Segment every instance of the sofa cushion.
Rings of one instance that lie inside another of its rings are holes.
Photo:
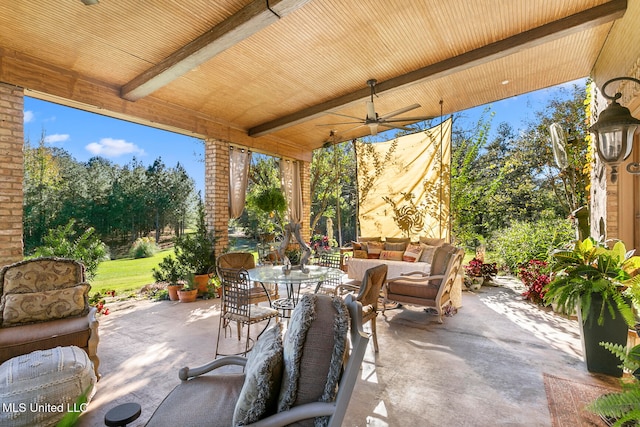
[[[9,410],[0,411],[0,425],[23,426],[43,426],[56,425],[82,394],[87,392],[87,403],[92,399],[96,378],[92,363],[85,352],[78,347],[68,346],[39,351],[15,357],[0,365],[0,400],[5,408],[19,408],[15,411]],[[40,405],[41,410],[31,408],[31,404]],[[20,410],[21,405],[26,405],[26,410]]]
[[[380,258],[381,253],[384,248],[384,243],[382,242],[377,242],[373,241],[375,242],[367,242],[367,246],[366,244],[368,257],[370,259],[376,259]]]
[[[395,251],[403,251],[406,249],[408,242],[385,242],[384,245],[384,250]]]
[[[237,402],[235,408],[233,420],[233,425],[246,425],[257,421],[264,417],[275,413],[277,406],[277,402],[282,377],[283,359],[282,325],[279,323],[262,334],[249,354],[245,368],[245,380]]]
[[[353,255],[354,258],[364,259],[368,259],[368,255],[366,251],[364,250],[354,250]]]
[[[91,286],[87,283],[82,283],[62,289],[54,289],[37,292],[21,293],[5,293],[0,304],[2,308],[2,327],[35,322],[47,321],[86,314],[89,308],[88,301],[88,293]]]
[[[341,298],[318,294],[304,294],[293,311],[284,340],[284,366],[282,384],[278,401],[278,411],[287,410],[296,405],[318,401],[329,402],[335,399],[337,392],[337,387],[341,373],[347,344],[347,335],[350,321],[348,311]],[[314,426],[312,419],[294,425]]]
[[[380,254],[380,255],[379,259],[384,260],[389,260],[402,261],[404,252],[402,251],[386,250],[382,250]]]
[[[411,262],[415,262],[419,260],[423,250],[421,245],[419,244],[409,244],[403,254],[402,260],[404,261]]]
[[[406,237],[386,237],[385,240],[385,242],[390,243],[403,243],[407,244],[410,242],[410,238]]]

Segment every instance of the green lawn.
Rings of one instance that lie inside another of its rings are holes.
[[[157,266],[162,260],[166,256],[173,253],[173,249],[157,252],[153,257],[137,259],[128,258],[106,261],[100,263],[95,277],[91,283],[92,288],[90,294],[92,295],[97,292],[102,292],[106,290],[115,290],[117,295],[121,295],[138,290],[148,284],[155,283],[152,274],[152,268]]]

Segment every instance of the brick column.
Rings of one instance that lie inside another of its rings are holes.
[[[218,256],[224,252],[229,246],[228,226],[229,220],[229,163],[230,159],[229,154],[229,145],[227,142],[215,139],[208,139],[204,141],[205,143],[205,193],[204,200],[208,227],[213,230],[217,238],[216,245],[216,255]]]
[[[302,226],[301,233],[304,240],[309,242],[311,238],[310,221],[311,204],[310,183],[310,163],[308,162],[300,161],[300,175],[302,194],[303,211],[302,214]]]
[[[24,97],[22,88],[0,83],[0,237],[0,266],[23,260],[23,179],[24,175],[23,156],[24,133],[23,120]]]

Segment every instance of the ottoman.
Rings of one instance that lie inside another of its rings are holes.
[[[10,359],[0,365],[0,426],[54,426],[69,412],[80,413],[84,411],[94,392],[96,377],[92,363],[85,351],[75,346],[68,346],[36,351]],[[77,403],[77,399],[86,391],[87,399],[85,404]]]

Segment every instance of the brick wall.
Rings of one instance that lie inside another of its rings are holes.
[[[205,142],[205,195],[204,199],[208,226],[214,231],[217,238],[216,245],[216,256],[222,254],[229,244],[228,230],[229,214],[228,195],[229,183],[229,145],[227,142],[215,139],[207,139]]]
[[[24,141],[23,124],[23,90],[17,87],[0,83],[0,235],[0,266],[22,260],[23,256],[22,224],[23,216],[23,145]]]

